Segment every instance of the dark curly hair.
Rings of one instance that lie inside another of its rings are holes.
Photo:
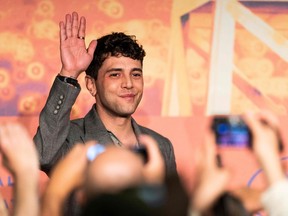
[[[107,57],[112,56],[122,56],[131,58],[135,60],[140,60],[143,65],[143,60],[146,54],[144,50],[141,45],[137,43],[136,37],[133,35],[127,35],[122,32],[112,32],[112,33],[104,36],[98,39],[97,40],[97,45],[92,62],[91,62],[86,71],[86,74],[96,79],[98,75],[98,71]]]

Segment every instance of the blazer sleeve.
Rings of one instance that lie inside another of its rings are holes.
[[[39,121],[39,125],[36,133],[33,139],[37,149],[39,156],[41,168],[44,172],[49,173],[52,166],[56,163],[58,159],[66,153],[69,149],[69,144],[67,138],[70,128],[70,115],[72,107],[76,100],[79,94],[81,89],[70,85],[61,81],[56,77],[53,84],[51,89],[47,100],[45,105],[40,114]]]

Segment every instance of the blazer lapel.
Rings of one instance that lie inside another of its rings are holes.
[[[87,114],[84,118],[84,135],[85,137],[83,138],[85,142],[89,141],[90,140],[95,140],[99,143],[104,144],[102,145],[110,144],[113,142],[107,130],[99,117],[97,112],[95,108],[95,103],[92,108]]]

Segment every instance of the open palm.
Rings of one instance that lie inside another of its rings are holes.
[[[93,59],[93,55],[97,44],[95,40],[90,43],[87,50],[86,47],[84,37],[85,37],[86,21],[84,17],[81,17],[80,22],[78,20],[78,14],[73,11],[72,16],[69,14],[66,15],[65,23],[60,21],[60,52],[62,64],[61,75],[77,78],[81,72],[85,71]]]

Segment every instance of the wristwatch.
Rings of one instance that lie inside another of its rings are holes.
[[[80,88],[80,86],[77,79],[76,79],[69,77],[63,76],[59,74],[58,73],[57,78],[63,82],[67,83],[77,88]]]

